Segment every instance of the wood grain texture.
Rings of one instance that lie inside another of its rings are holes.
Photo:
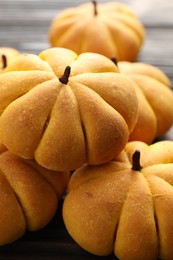
[[[18,49],[19,51],[37,54],[43,50],[50,47],[48,40],[48,30],[51,22],[54,17],[65,8],[78,5],[87,1],[83,0],[0,0],[0,46],[6,46]],[[173,1],[171,0],[147,0],[143,1],[133,0],[126,0],[125,3],[129,4],[134,10],[146,29],[146,40],[140,54],[138,60],[157,66],[167,74],[173,84]],[[76,259],[100,259],[100,257],[94,256],[80,248],[72,239],[68,234],[63,223],[61,213],[62,201],[55,217],[47,227],[37,232],[33,233],[29,232],[22,238],[12,244],[0,247],[0,260],[8,259],[25,260],[29,259],[34,260],[49,260],[60,259],[64,260],[73,258]],[[173,140],[173,129],[172,129],[161,139],[168,139]],[[112,255],[108,257],[102,257],[102,259],[117,259]],[[102,0],[101,2],[107,2]]]

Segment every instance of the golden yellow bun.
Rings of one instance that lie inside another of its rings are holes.
[[[127,4],[116,2],[102,3],[94,5],[92,2],[80,5],[76,7],[66,9],[57,15],[51,23],[49,33],[49,40],[52,47],[64,47],[72,50],[79,54],[86,52],[92,52],[99,53],[108,57],[108,58],[115,57],[119,60],[123,60],[134,61],[137,57],[145,37],[145,32],[144,27],[137,17]]]
[[[138,101],[139,111],[137,120],[136,125],[130,135],[129,141],[137,140],[142,141],[148,143],[152,143],[154,139],[164,135],[169,129],[173,124],[173,94],[171,88],[171,83],[169,79],[162,70],[156,67],[148,64],[137,62],[127,62],[119,62],[118,65],[120,72],[127,75],[132,80],[136,83],[136,92],[138,97]]]
[[[13,153],[24,158],[35,159],[41,166],[54,170],[72,170],[77,168],[86,162],[92,164],[98,164],[107,162],[111,159],[123,149],[136,122],[138,110],[138,104],[134,84],[128,77],[119,73],[118,69],[111,60],[102,55],[94,53],[86,53],[79,55],[70,50],[62,48],[51,48],[42,52],[39,56],[32,54],[21,55],[4,70],[9,73],[1,74],[0,79],[1,90],[0,93],[0,138],[5,146]],[[69,72],[68,82],[63,82],[62,75]]]
[[[22,159],[9,152],[0,142],[0,213],[0,245],[8,244],[18,239],[24,234],[26,230],[35,231],[42,228],[48,224],[55,214],[58,207],[58,202],[65,190],[69,179],[69,172],[54,172],[43,168],[33,161]]]
[[[173,217],[173,141],[161,141],[151,145],[138,141],[128,143],[123,151],[111,162],[98,166],[93,166],[85,165],[75,171],[70,180],[68,187],[68,192],[63,205],[63,216],[64,222],[69,233],[72,237],[81,247],[90,252],[97,255],[108,255],[114,252],[118,259],[127,260],[146,260],[167,259],[171,260],[173,255]]]
[[[12,60],[20,54],[19,51],[16,50],[16,49],[8,47],[0,47],[0,73],[2,73],[7,65],[9,64],[11,60]]]

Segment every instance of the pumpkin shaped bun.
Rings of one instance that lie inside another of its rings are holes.
[[[62,171],[76,169],[84,163],[97,164],[104,163],[110,160],[123,149],[136,122],[138,110],[138,104],[134,84],[127,76],[118,73],[118,69],[111,60],[102,55],[94,53],[86,53],[79,55],[70,50],[62,48],[51,48],[42,52],[39,56],[32,54],[21,55],[5,69],[7,73],[0,74],[0,84],[1,88],[0,95],[0,138],[3,144],[13,153],[24,158],[32,159],[35,158],[40,165],[49,169]]]
[[[19,52],[15,49],[8,47],[0,47],[0,73],[2,73],[11,60],[19,55]]]
[[[154,66],[140,62],[127,62],[123,61],[118,63],[119,68],[121,73],[126,74],[132,80],[136,83],[136,93],[138,97],[138,103],[139,109],[138,118],[135,126],[132,132],[131,132],[129,140],[131,141],[136,140],[142,141],[148,143],[152,143],[155,139],[160,137],[164,135],[169,129],[173,124],[173,95],[171,87],[171,83],[168,77],[158,68]]]
[[[64,200],[63,209],[63,216],[64,222],[69,233],[76,242],[86,250],[94,254],[102,256],[111,254],[113,251],[118,258],[124,260],[144,260],[148,259],[152,260],[161,259],[165,260],[172,259],[173,253],[173,172],[173,141],[162,141],[149,145],[143,142],[138,141],[128,142],[123,151],[111,162],[98,166],[93,166],[85,165],[75,171],[70,180],[68,186],[68,193]]]
[[[65,190],[69,179],[69,172],[55,172],[45,169],[37,164],[36,161],[26,160],[16,156],[10,152],[0,143],[0,213],[0,245],[8,244],[20,238],[24,234],[26,230],[35,231],[42,228],[48,224],[55,214],[58,206],[58,202]]]
[[[49,36],[50,43],[52,47],[64,47],[72,50],[79,54],[85,52],[97,52],[110,58],[114,56],[120,61],[121,60],[134,61],[137,57],[145,37],[145,31],[143,26],[132,10],[125,4],[118,2],[101,3],[97,4],[95,0],[88,3],[77,6],[79,7],[68,8],[57,15],[50,25]]]

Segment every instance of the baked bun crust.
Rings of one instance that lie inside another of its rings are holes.
[[[55,214],[58,207],[58,203],[66,188],[69,178],[69,172],[53,172],[40,166],[34,161],[22,159],[9,152],[0,142],[0,213],[0,245],[11,243],[21,237],[26,231],[26,230],[35,231],[42,228],[48,224]]]
[[[91,53],[86,53],[79,55],[67,49],[59,48],[51,48],[42,52],[39,56],[32,54],[22,55],[18,58],[6,68],[6,72],[0,76],[0,83],[1,87],[0,98],[0,138],[3,144],[13,153],[24,158],[31,159],[35,159],[41,165],[49,169],[62,171],[67,170],[72,170],[77,168],[86,162],[94,165],[104,163],[110,160],[123,149],[136,122],[138,110],[138,104],[134,84],[128,77],[119,73],[117,66],[110,60],[102,55]],[[61,78],[69,72],[67,82]]]
[[[136,141],[128,143],[123,151],[112,161],[103,165],[97,166],[92,166],[86,165],[75,171],[70,180],[68,187],[68,194],[65,199],[63,206],[63,216],[64,222],[69,233],[76,242],[87,251],[97,255],[108,255],[114,252],[118,259],[139,260],[154,259],[171,259],[173,254],[173,234],[172,236],[173,225],[173,142],[169,141],[161,141],[149,146],[145,143]],[[140,153],[140,159],[136,157]],[[136,158],[134,160],[134,152]]]

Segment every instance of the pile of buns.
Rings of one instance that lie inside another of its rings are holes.
[[[145,29],[131,9],[125,4],[112,2],[100,4],[93,2],[65,10],[52,21],[49,32],[50,48],[38,54],[23,53],[8,47],[0,48],[0,194],[0,211],[4,213],[0,217],[0,245],[11,243],[23,235],[26,230],[34,231],[44,227],[51,221],[58,207],[58,201],[64,196],[62,217],[69,233],[80,246],[91,253],[102,256],[114,253],[120,260],[141,260],[172,259],[173,253],[172,217],[173,213],[173,141],[155,141],[166,134],[173,124],[173,95],[169,78],[160,69],[148,64],[136,61],[145,37]]]

